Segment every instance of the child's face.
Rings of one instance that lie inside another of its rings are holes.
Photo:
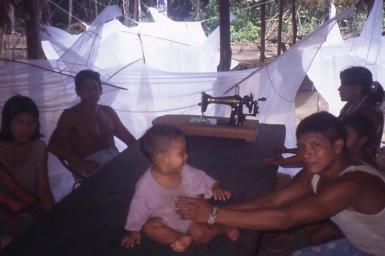
[[[20,142],[25,142],[30,141],[37,128],[37,121],[33,116],[32,114],[28,113],[20,113],[15,115],[11,122],[10,126],[11,132],[13,136],[15,141]]]
[[[360,138],[357,132],[350,126],[346,125],[345,127],[347,132],[347,137],[346,144],[348,151],[353,151],[357,149],[360,149],[361,145],[360,144]]]
[[[347,132],[346,147],[348,149],[349,153],[350,151],[355,152],[356,150],[360,150],[367,141],[367,137],[365,136],[360,136],[355,129],[348,125],[345,125],[346,131]]]
[[[186,150],[186,143],[184,138],[177,138],[172,140],[169,150],[168,150],[162,154],[164,154],[163,160],[164,158],[164,171],[170,174],[179,173],[181,172],[183,166],[186,162],[188,157]]]
[[[317,174],[322,172],[332,165],[336,159],[343,148],[343,140],[337,140],[334,144],[330,142],[328,138],[323,135],[323,134],[315,132],[310,132],[300,136],[298,142],[299,150],[299,154],[304,161],[305,169],[309,172],[313,174]]]

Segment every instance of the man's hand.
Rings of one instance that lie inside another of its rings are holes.
[[[175,204],[177,209],[177,213],[181,216],[182,219],[188,219],[199,222],[206,223],[207,223],[212,207],[208,204],[206,200],[201,198],[195,198],[185,197],[181,196],[176,198],[176,202]]]
[[[231,192],[226,190],[224,190],[218,186],[214,186],[212,190],[213,195],[213,199],[216,200],[225,201],[231,198]]]
[[[140,243],[141,236],[140,231],[128,231],[126,235],[122,237],[121,244],[123,247],[130,248],[134,247],[135,245]]]
[[[275,147],[275,152],[280,153],[288,153],[287,151],[289,150],[283,145],[279,145]]]
[[[266,165],[271,165],[276,166],[280,165],[283,159],[283,157],[282,156],[278,157],[272,156],[268,156],[263,159],[263,163]]]

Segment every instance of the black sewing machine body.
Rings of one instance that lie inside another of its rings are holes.
[[[243,97],[237,95],[231,96],[217,97],[213,97],[209,95],[202,91],[201,103],[200,103],[202,115],[207,110],[207,106],[212,103],[218,104],[222,104],[227,105],[231,107],[231,112],[229,120],[227,124],[233,126],[242,126],[246,116],[255,116],[258,112],[259,107],[258,106],[258,101],[265,101],[265,98],[259,98],[258,100],[254,100],[252,93]],[[247,107],[249,114],[243,113],[243,106]]]

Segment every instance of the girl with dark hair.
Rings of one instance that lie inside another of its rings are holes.
[[[371,143],[368,147],[371,152],[375,157],[379,150],[382,137],[384,122],[383,112],[381,111],[380,106],[384,98],[384,91],[380,83],[373,81],[371,72],[367,68],[359,66],[352,66],[340,72],[341,85],[339,89],[341,100],[347,102],[341,110],[339,117],[342,119],[353,114],[358,113],[367,116],[367,117],[375,128],[375,132],[373,134],[373,138],[370,138]]]
[[[47,147],[44,141],[38,139],[41,137],[39,119],[39,112],[37,107],[33,100],[25,96],[17,95],[8,99],[5,103],[2,110],[0,134],[0,181],[1,191],[5,203],[8,207],[0,209],[0,215],[3,226],[8,227],[2,234],[15,235],[21,231],[26,224],[18,218],[20,210],[28,207],[29,210],[25,213],[33,219],[43,210],[48,210],[52,208],[54,203],[48,180],[47,161]]]
[[[39,119],[39,112],[37,107],[33,100],[24,96],[18,95],[12,97],[7,100],[2,110],[0,136],[0,161],[6,168],[9,173],[18,185],[26,191],[40,200],[43,209],[48,210],[52,208],[53,204],[53,199],[48,182],[47,163],[47,148],[45,142],[39,139],[41,137]]]
[[[347,102],[341,110],[339,117],[342,120],[351,115],[356,114],[365,116],[366,124],[374,127],[374,131],[369,135],[367,149],[368,153],[374,160],[379,152],[382,136],[384,124],[384,117],[380,106],[384,99],[384,90],[380,83],[373,80],[371,71],[364,67],[358,66],[352,66],[340,72],[340,78],[341,84],[339,89],[341,100]],[[303,165],[297,153],[297,149],[295,148],[288,149],[281,145],[278,150],[282,153],[291,153],[296,155],[285,158],[273,156],[266,157],[264,160],[264,164],[274,165],[278,165],[289,168],[292,167],[302,167]]]

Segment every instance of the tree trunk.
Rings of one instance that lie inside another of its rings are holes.
[[[231,57],[230,32],[230,1],[228,0],[219,0],[220,25],[220,61],[218,66],[217,67],[217,71],[227,71],[230,69],[231,65]]]
[[[282,36],[282,32],[283,12],[283,0],[279,0],[279,7],[278,22],[278,27],[277,44],[277,55],[278,57],[281,53]]]
[[[68,21],[67,30],[69,30],[71,26],[72,22],[73,10],[73,0],[68,0]]]
[[[138,21],[139,17],[139,10],[138,12],[139,6],[139,1],[137,0],[129,0],[129,7],[128,5],[129,10],[129,14],[130,18],[135,20]]]
[[[261,9],[260,22],[261,26],[260,45],[260,55],[259,60],[260,64],[263,64],[265,60],[265,45],[266,27],[266,9],[265,0],[262,0],[261,5]]]
[[[27,59],[40,59],[44,58],[44,54],[41,46],[40,29],[43,11],[45,5],[43,4],[42,0],[30,0],[23,2],[25,3],[27,12],[25,20],[26,24],[25,30],[26,28],[27,46]]]
[[[94,2],[95,16],[93,17],[97,17],[99,13],[98,10],[98,2],[96,1]]]
[[[201,14],[201,6],[200,1],[202,0],[196,0],[196,16],[199,21]]]
[[[296,43],[297,31],[296,13],[296,0],[292,0],[291,10],[292,14],[291,18],[292,22],[292,44],[294,45]]]
[[[129,0],[123,0],[122,3],[123,14],[126,19],[129,18]]]

